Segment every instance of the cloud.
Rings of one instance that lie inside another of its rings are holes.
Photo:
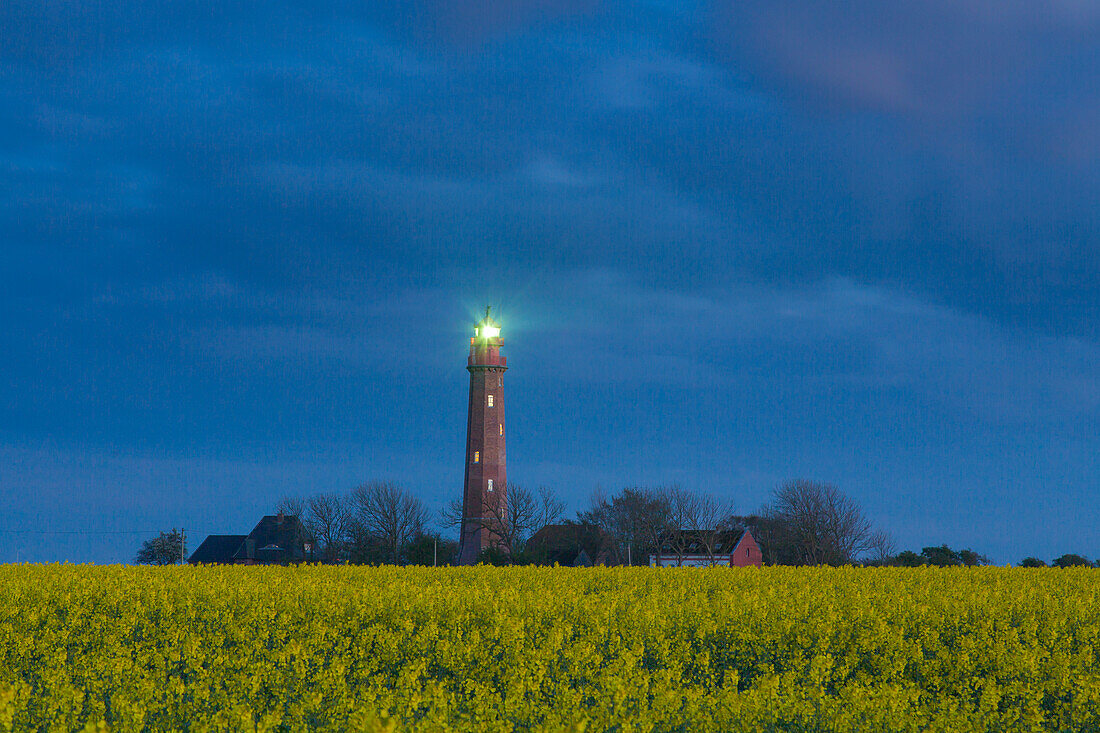
[[[716,3],[713,41],[727,52],[745,58],[738,48],[747,49],[747,57],[776,78],[793,84],[789,91],[822,102],[856,106],[911,117],[965,114],[1006,102],[1015,89],[1027,85],[1055,59],[1042,57],[1059,44],[1082,45],[1100,23],[1100,13],[1077,2],[1060,2],[1042,6],[1021,2],[978,2],[963,4],[937,1],[913,5],[885,5],[860,0],[839,13],[826,3]]]
[[[807,287],[771,287],[742,281],[706,291],[683,292],[646,286],[607,269],[574,273],[568,281],[569,301],[556,306],[557,321],[536,323],[522,333],[525,340],[538,339],[552,353],[568,351],[573,341],[586,343],[586,368],[580,377],[597,382],[679,384],[688,373],[694,386],[708,390],[751,387],[761,391],[782,390],[791,384],[846,393],[901,391],[963,419],[991,425],[1056,424],[1065,420],[1100,420],[1100,377],[1093,366],[1100,357],[1099,345],[1070,337],[1057,338],[1023,334],[1007,330],[992,321],[891,290],[846,279],[826,279]],[[577,380],[570,363],[555,360],[531,367],[555,380]],[[541,292],[537,298],[553,299],[552,292]]]
[[[831,276],[881,283],[992,319],[1056,334],[1096,335],[1090,302],[1100,300],[1095,211],[1095,95],[1077,81],[1088,62],[1093,13],[1077,4],[1056,5],[1046,14],[1025,6],[857,6],[844,15],[819,5],[726,4],[709,17],[648,5],[620,14],[588,6],[520,2],[447,7],[430,2],[386,9],[316,11],[293,3],[257,8],[111,5],[102,14],[16,3],[4,11],[14,27],[67,39],[69,62],[51,63],[32,42],[6,48],[12,65],[4,87],[0,157],[13,173],[6,221],[39,249],[75,242],[124,251],[155,279],[180,266],[220,270],[299,288],[303,277],[338,278],[365,249],[380,249],[391,273],[414,261],[460,268],[468,241],[506,242],[496,262],[506,271],[530,265],[551,243],[572,266],[651,268],[680,285],[747,276],[775,284],[797,284]],[[460,35],[481,27],[494,41],[472,40],[477,51],[453,55],[422,40]]]
[[[189,446],[322,445],[331,437],[358,445],[374,439],[367,422],[403,440],[434,429],[392,414],[414,374],[427,374],[432,411],[449,397],[440,385],[460,378],[467,313],[491,301],[507,312],[518,362],[564,392],[573,336],[584,336],[592,367],[576,385],[590,402],[559,401],[571,416],[621,428],[634,475],[665,470],[644,442],[666,429],[704,441],[682,447],[679,475],[711,479],[741,461],[738,475],[780,476],[788,465],[870,452],[883,434],[947,435],[958,424],[998,445],[984,430],[1080,430],[1095,425],[1100,261],[1097,93],[1081,70],[1097,67],[1097,10],[1092,2],[855,4],[842,13],[822,3],[438,3],[40,3],[18,0],[0,5],[0,26],[13,30],[0,48],[0,279],[0,346],[11,364],[0,384],[0,409],[11,434],[179,451]],[[701,429],[675,420],[685,374],[721,394]],[[715,449],[721,439],[752,443],[726,426],[731,420],[769,437],[751,456]],[[795,461],[786,440],[818,445],[800,420],[807,413],[823,420],[821,449]],[[576,466],[600,458],[580,451],[567,462],[529,446],[535,464]],[[563,416],[548,402],[526,406],[550,432]],[[851,430],[851,451],[827,441]],[[663,411],[675,425],[653,423]]]

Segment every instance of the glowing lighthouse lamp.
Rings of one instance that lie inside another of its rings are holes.
[[[483,325],[475,328],[475,336],[488,339],[489,338],[495,338],[500,336],[500,328],[496,326]],[[487,309],[487,319],[488,317],[488,307]]]
[[[467,367],[470,379],[462,527],[460,541],[459,562],[463,564],[476,563],[481,552],[490,547],[503,547],[502,525],[507,515],[507,504],[503,375],[507,368],[507,358],[500,355],[500,326],[492,320],[487,306],[485,316],[475,327],[475,336],[471,338]]]

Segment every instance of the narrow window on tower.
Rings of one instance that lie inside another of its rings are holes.
[[[480,453],[479,451],[475,451],[474,456],[474,463],[479,463]]]
[[[487,403],[490,408],[494,405],[494,396],[490,393],[487,397]]]
[[[487,484],[487,489],[489,492],[493,492],[493,481],[492,479],[488,479]]]
[[[500,436],[503,436],[503,426],[502,424],[498,424],[499,432]]]

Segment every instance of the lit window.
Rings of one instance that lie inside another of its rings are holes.
[[[490,393],[488,396],[488,406],[490,407],[494,406],[494,396]]]
[[[489,492],[493,492],[493,481],[492,479],[488,479],[487,484],[487,489]]]
[[[474,463],[479,463],[480,456],[480,452],[479,451],[475,451],[474,456]]]
[[[503,436],[503,426],[502,424],[498,424],[499,432],[500,436]]]

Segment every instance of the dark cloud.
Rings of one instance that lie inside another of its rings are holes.
[[[1025,3],[944,3],[900,7],[858,2],[841,14],[821,3],[743,3],[719,5],[711,41],[726,62],[768,82],[802,122],[785,136],[808,141],[811,158],[800,181],[781,176],[770,194],[779,199],[783,214],[832,251],[813,259],[831,270],[901,284],[952,304],[1041,331],[1074,332],[1094,338],[1100,252],[1092,245],[1100,232],[1093,202],[1098,195],[1096,106],[1100,90],[1090,69],[1100,62],[1093,38],[1100,16],[1091,5],[1071,2],[1037,6]]]
[[[960,476],[911,477],[949,460],[994,484],[1007,463],[1041,485],[1086,474],[1089,459],[1054,460],[1097,452],[1100,136],[1096,11],[1087,3],[854,4],[843,12],[821,3],[410,2],[393,3],[17,2],[0,6],[0,287],[0,346],[12,365],[0,382],[3,442],[38,467],[56,450],[60,472],[84,486],[118,477],[102,461],[83,471],[73,454],[159,454],[216,472],[219,461],[275,464],[343,451],[323,476],[407,475],[419,489],[446,495],[448,452],[461,452],[462,344],[466,322],[487,299],[503,307],[515,355],[518,423],[541,426],[509,443],[534,478],[571,486],[662,481],[728,487],[759,503],[771,482],[802,473],[842,481],[883,515],[915,511],[876,495],[876,485],[904,483],[930,525],[966,529],[930,509]],[[1006,456],[1009,435],[1069,436]],[[423,446],[430,437],[434,453],[423,461],[393,444]],[[588,366],[579,377],[568,357],[580,349]],[[266,501],[257,485],[246,482],[255,507]]]

